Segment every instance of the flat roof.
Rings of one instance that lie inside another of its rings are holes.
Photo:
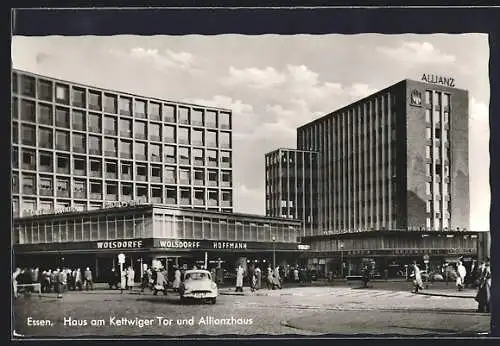
[[[296,152],[311,153],[316,154],[320,153],[318,151],[310,150],[299,149],[287,148],[279,147],[281,148],[278,148],[269,152],[265,153],[265,155],[269,155],[280,151],[291,151]]]
[[[159,102],[173,103],[176,104],[188,106],[192,106],[212,109],[231,112],[232,114],[232,110],[227,108],[210,106],[190,103],[181,101],[176,101],[165,99],[161,99],[157,97],[152,97],[128,92],[116,89],[110,89],[98,86],[67,80],[60,79],[50,76],[37,74],[29,71],[17,69],[12,69],[12,72],[20,73],[38,77],[39,78],[52,80],[56,82],[73,84],[79,86],[87,88],[95,89],[99,89],[104,92],[108,92],[121,94],[133,97],[142,98],[152,100]]]
[[[264,221],[272,221],[284,223],[290,223],[300,225],[302,221],[295,219],[274,217],[262,215],[242,213],[231,213],[207,210],[188,208],[173,207],[160,204],[142,204],[132,206],[103,208],[99,209],[82,211],[75,211],[60,213],[51,213],[18,217],[14,217],[14,222],[20,222],[34,220],[41,220],[55,218],[64,218],[71,217],[113,214],[119,214],[139,212],[148,213],[159,209],[182,215],[186,215],[200,214],[200,216],[216,216],[220,218],[243,218],[256,219]]]

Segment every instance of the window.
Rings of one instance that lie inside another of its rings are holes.
[[[160,162],[162,161],[161,156],[161,146],[158,144],[150,144],[150,150],[151,160],[156,162]]]
[[[169,204],[177,204],[177,190],[174,188],[167,188],[166,191],[166,203]]]
[[[443,104],[444,108],[451,106],[450,105],[450,94],[444,94],[443,97]]]
[[[444,167],[444,176],[447,177],[449,176],[449,167],[450,166],[446,165]]]
[[[149,132],[150,140],[155,141],[161,141],[161,125],[151,123],[149,126]]]
[[[226,187],[230,187],[232,183],[231,172],[232,171],[221,171],[221,186]]]
[[[120,157],[123,158],[132,158],[132,143],[133,142],[129,141],[120,140]]]
[[[441,158],[441,152],[440,148],[436,146],[435,148],[434,146],[434,159],[436,160],[440,160]]]
[[[117,98],[115,95],[105,94],[104,97],[104,111],[108,113],[113,113],[113,114],[117,113]]]
[[[36,143],[35,127],[30,125],[24,125],[24,123],[21,127],[21,140],[22,144],[34,146]]]
[[[426,201],[426,211],[427,213],[431,213],[432,211],[432,205],[431,201],[427,200],[429,201]]]
[[[31,195],[35,194],[35,181],[36,179],[34,175],[28,174],[23,174],[22,177],[22,193]]]
[[[219,124],[220,128],[225,129],[229,129],[231,128],[231,124],[230,113],[225,112],[221,112],[219,115]]]
[[[425,109],[425,121],[429,123],[431,122],[431,110],[429,109]]]
[[[73,159],[74,165],[73,164],[74,170],[74,174],[76,175],[85,176],[86,174],[86,161],[85,157],[74,157],[74,161]]]
[[[431,194],[431,184],[430,182],[426,182],[426,194],[429,195]]]
[[[223,148],[231,148],[231,142],[230,133],[226,132],[220,132],[220,146]]]
[[[426,146],[426,158],[429,159],[431,158],[431,148],[430,146]]]
[[[115,157],[117,156],[117,150],[118,152],[117,145],[117,140],[113,138],[105,138],[104,141],[104,152],[106,156]]]
[[[46,196],[53,196],[53,185],[52,178],[48,177],[42,177],[41,175],[39,182],[39,191],[41,195]]]
[[[203,189],[194,189],[194,205],[203,205],[205,202],[205,193]]]
[[[88,122],[89,120],[88,127],[89,131],[96,133],[101,133],[101,115],[99,114],[91,113],[90,115],[89,113]]]
[[[56,110],[56,126],[65,128],[69,128],[69,111],[67,108],[57,107]]]
[[[161,203],[162,201],[162,188],[160,187],[151,187],[151,192],[152,202],[157,203]]]
[[[435,92],[433,96],[434,96],[433,101],[433,105],[434,109],[442,107],[441,106],[441,93],[439,92]]]
[[[101,109],[102,104],[101,103],[101,93],[97,91],[89,91],[89,103],[88,105],[89,109],[96,110],[100,111]]]
[[[190,149],[185,147],[179,147],[178,152],[179,150],[179,163],[182,164],[190,164]]]
[[[218,184],[218,171],[216,170],[208,170],[208,186],[217,186]]]
[[[231,191],[222,191],[222,205],[223,207],[227,206],[231,206],[232,204],[232,195]]]
[[[205,114],[205,124],[207,127],[216,128],[217,126],[217,112],[213,111],[206,111]]]
[[[69,132],[64,131],[56,130],[56,149],[68,151],[70,147],[70,137]]]
[[[150,102],[149,105],[149,111],[150,119],[153,120],[159,120],[161,119],[160,112],[160,104],[154,102]]]
[[[135,138],[140,139],[146,139],[146,125],[148,125],[144,122],[138,121],[136,121],[134,125],[134,132]]]
[[[86,137],[84,134],[80,134],[72,132],[73,142],[73,151],[77,152],[78,153],[86,153]]]
[[[190,184],[190,170],[188,169],[179,169],[179,183],[182,184],[186,184],[186,185]]]
[[[18,168],[19,166],[19,153],[17,148],[13,148],[12,151],[12,167],[14,168]]]
[[[38,97],[39,99],[52,102],[53,97],[52,82],[44,80],[39,80],[38,83]]]
[[[143,161],[147,160],[147,151],[146,144],[141,142],[136,142],[135,145],[135,151],[134,149],[135,154],[135,158],[138,160],[143,160]]]
[[[85,94],[85,90],[80,88],[73,87],[73,92],[72,105],[78,107],[85,108],[86,106]]]
[[[69,102],[69,88],[67,85],[57,84],[56,85],[56,102],[64,104],[68,104]]]
[[[129,98],[124,97],[120,97],[119,102],[120,114],[123,115],[130,115],[131,113],[131,99]]]
[[[175,143],[176,141],[176,133],[175,128],[176,127],[167,125],[167,126],[164,127],[164,141],[170,143]]]
[[[132,128],[132,121],[130,120],[125,119],[121,119],[119,120],[120,132],[120,136],[124,137],[131,138]]]
[[[175,122],[175,106],[164,104],[163,107],[163,120],[166,122]]]
[[[426,176],[431,176],[431,164],[426,164]]]
[[[203,130],[199,130],[193,129],[192,134],[192,142],[191,140],[192,145],[203,145]]]
[[[192,118],[191,121],[192,125],[197,126],[203,126],[204,122],[203,121],[203,111],[199,109],[193,109],[191,114]]]
[[[122,163],[121,166],[121,178],[127,180],[131,180],[132,178],[132,164],[128,163]]]
[[[208,190],[208,205],[211,206],[217,206],[218,204],[218,191],[216,190]]]
[[[183,205],[191,205],[191,192],[189,188],[180,188],[180,204]]]
[[[86,130],[86,122],[85,113],[81,111],[72,110],[72,126],[73,130],[77,130],[84,131]]]
[[[227,151],[221,151],[221,167],[228,168],[232,167],[231,162],[231,152]]]
[[[440,128],[436,128],[435,131],[435,138],[437,139],[441,139],[441,130]]]
[[[45,172],[53,172],[53,162],[52,153],[48,152],[40,152],[39,155],[40,161],[40,165],[39,167],[40,171]]]
[[[17,122],[13,122],[12,125],[12,137],[13,143],[18,144],[19,138],[19,131],[18,124]]]
[[[35,122],[35,103],[30,101],[25,100],[21,100],[21,119],[25,121]]]
[[[446,109],[443,113],[443,123],[445,123],[445,124],[449,122],[449,113]]]
[[[165,172],[165,179],[167,183],[176,183],[177,179],[176,178],[176,171],[175,167],[166,167]]]
[[[116,135],[117,133],[117,120],[115,117],[109,116],[105,116],[104,119],[104,133],[107,134],[112,135]]]
[[[118,187],[117,183],[113,182],[106,182],[106,199],[109,200],[116,200],[118,196]]]
[[[142,181],[146,181],[147,171],[147,166],[142,164],[136,166],[136,179]]]
[[[189,108],[181,107],[179,107],[178,110],[178,115],[179,123],[182,124],[190,124],[189,113]]]
[[[441,121],[441,115],[439,110],[435,110],[434,113],[433,121],[436,123],[440,123]]]
[[[180,127],[178,130],[178,143],[181,144],[190,144],[189,135],[189,129]]]
[[[101,182],[93,181],[91,181],[90,184],[90,198],[93,199],[102,199],[102,186]]]
[[[142,100],[135,100],[134,107],[134,115],[139,118],[146,118],[146,102]]]
[[[217,132],[213,131],[206,131],[205,137],[206,145],[206,146],[211,147],[217,147]]]
[[[426,128],[425,130],[426,134],[426,138],[427,140],[431,140],[431,134],[432,136],[431,128]]]
[[[122,184],[122,197],[126,197],[123,199],[127,200],[129,200],[132,198],[133,188],[132,184]]]
[[[19,114],[18,105],[18,100],[17,98],[13,98],[11,102],[12,109],[11,110],[12,114],[12,118],[14,119],[18,119]]]
[[[204,185],[204,170],[202,169],[195,169],[194,172],[194,184],[197,185]]]
[[[84,180],[79,180],[75,179],[73,182],[73,192],[74,198],[78,198],[85,199],[87,195],[86,185],[86,181]]]
[[[13,173],[12,176],[12,192],[17,194],[18,192],[19,194],[19,177],[17,173]]]
[[[26,96],[33,97],[35,97],[35,78],[29,76],[23,75],[21,77],[21,93]]]
[[[69,155],[59,154],[60,153],[56,154],[56,163],[57,173],[70,174],[70,164]]]
[[[192,152],[193,152],[194,165],[199,166],[204,166],[204,156],[203,149],[201,149],[193,148]]]
[[[215,150],[206,150],[207,160],[207,166],[215,167],[218,166],[218,158],[217,151]]]
[[[170,163],[176,163],[176,148],[175,146],[165,145],[164,148],[165,162]]]
[[[427,90],[425,93],[425,103],[427,104],[431,104],[432,96],[432,91]]]
[[[11,79],[12,83],[12,92],[14,93],[18,93],[18,77],[17,73],[12,73]]]
[[[59,197],[69,197],[69,179],[67,178],[58,178],[56,179],[57,195]]]
[[[162,175],[161,172],[161,166],[152,165],[151,168],[151,178],[153,182],[161,182]]]
[[[101,155],[102,151],[101,144],[101,138],[99,137],[90,135],[88,138],[89,138],[89,154],[92,155]]]

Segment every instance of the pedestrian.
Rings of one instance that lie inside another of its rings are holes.
[[[123,290],[127,288],[127,276],[126,269],[125,271],[122,267],[120,270],[120,290],[121,294],[123,294]]]
[[[42,292],[46,293],[50,293],[51,289],[51,279],[52,273],[50,269],[47,271],[43,271],[42,274]]]
[[[13,274],[12,275],[12,281],[14,298],[18,298],[18,280],[17,282],[18,277],[21,273],[21,269],[18,267],[17,266]]]
[[[253,263],[249,268],[248,273],[249,282],[250,288],[252,292],[255,291],[255,282],[256,284],[255,275],[255,271]]]
[[[143,271],[143,275],[141,279],[141,292],[144,292],[144,289],[149,286],[149,272],[147,268]]]
[[[491,312],[491,270],[489,260],[488,258],[485,263],[482,263],[480,267],[481,275],[479,281],[479,285],[477,293],[475,299],[478,303],[478,312],[487,313]]]
[[[268,289],[272,289],[273,287],[273,273],[271,267],[272,266],[268,266],[267,271],[266,285]]]
[[[180,286],[181,280],[181,273],[178,267],[176,265],[175,270],[173,284],[172,284],[174,292],[178,292]]]
[[[236,292],[243,292],[243,278],[244,270],[240,263],[236,271]]]
[[[77,288],[80,292],[83,288],[82,279],[82,274],[80,268],[78,268],[76,269],[75,278],[75,291]]]
[[[464,288],[465,277],[467,273],[465,267],[460,260],[457,263],[457,274],[456,283],[458,291],[462,291]]]
[[[262,274],[261,271],[260,267],[258,267],[255,269],[256,283],[256,288],[257,290],[261,289]]]
[[[274,270],[273,277],[273,289],[276,287],[280,289],[282,288],[282,279],[280,273],[280,267],[278,266],[276,266]]]
[[[127,272],[127,289],[128,289],[132,290],[135,284],[134,282],[135,276],[135,272],[131,265],[128,269]]]
[[[157,295],[157,294],[159,291],[163,291],[164,295],[167,295],[167,291],[165,286],[166,284],[165,275],[164,271],[163,273],[159,267],[157,270],[156,268],[156,278],[154,286],[154,293],[152,294]]]
[[[413,283],[414,289],[414,293],[419,293],[417,292],[421,289],[423,289],[423,285],[420,268],[418,266],[416,262],[417,261],[413,261],[412,268],[413,268],[413,272],[411,276],[415,277],[414,278]]]
[[[62,294],[64,290],[64,286],[66,278],[65,277],[64,270],[61,270],[57,269],[56,274],[55,290],[57,294],[57,298],[61,298],[63,297]]]
[[[93,290],[93,282],[92,273],[89,267],[88,266],[84,272],[84,279],[85,289],[88,290]]]

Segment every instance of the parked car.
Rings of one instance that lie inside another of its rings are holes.
[[[218,289],[217,285],[212,278],[211,273],[206,270],[189,270],[184,273],[184,280],[179,287],[180,299],[181,302],[184,302],[188,299],[208,301],[215,305],[216,299],[218,296]]]

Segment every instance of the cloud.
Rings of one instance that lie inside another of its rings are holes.
[[[162,52],[154,48],[149,48],[135,47],[128,51],[124,51],[113,49],[108,50],[109,53],[115,55],[122,57],[126,57],[137,60],[143,60],[141,61],[152,63],[156,68],[163,69],[175,68],[185,70],[190,69],[194,69],[196,62],[194,56],[188,52],[175,52],[168,49]]]
[[[285,82],[285,76],[271,67],[267,67],[263,69],[255,68],[254,67],[242,69],[238,69],[230,65],[229,72],[229,76],[220,79],[221,84],[228,86],[244,85],[251,88],[260,89],[265,89],[279,85]]]
[[[437,49],[429,42],[422,42],[411,41],[407,42],[403,42],[399,47],[378,47],[377,50],[387,57],[397,61],[409,64],[418,63],[426,63],[445,64],[454,63],[457,58],[453,55],[444,53]]]
[[[374,93],[378,90],[373,88],[372,88],[367,84],[360,83],[356,83],[351,86],[348,90],[348,94],[352,97],[358,99],[360,99],[370,95]]]

